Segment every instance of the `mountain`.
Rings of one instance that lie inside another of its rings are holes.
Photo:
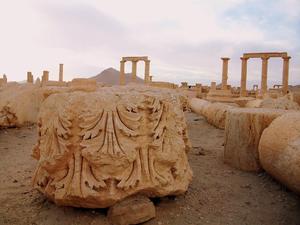
[[[106,69],[97,75],[93,77],[90,78],[92,79],[96,79],[97,82],[100,82],[109,85],[119,85],[120,73],[119,71],[113,68],[110,68]],[[131,81],[131,73],[126,73],[125,75],[126,83],[130,83]],[[142,83],[145,81],[139,77],[137,77],[137,83]]]

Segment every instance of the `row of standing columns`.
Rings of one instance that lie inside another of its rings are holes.
[[[125,63],[128,61],[124,60],[121,60],[120,63],[120,85],[124,85],[126,84],[125,69]],[[145,62],[145,66],[144,81],[146,83],[151,82],[152,78],[152,76],[150,76],[150,60],[142,60]],[[139,60],[132,60],[132,73],[131,80],[132,82],[136,82],[137,78],[137,64]]]
[[[59,64],[59,82],[63,82],[63,64]],[[42,83],[43,82],[49,81],[49,71],[43,71],[42,79]],[[32,72],[27,72],[27,83],[33,83],[34,81],[34,76],[33,78]]]
[[[267,83],[268,65],[268,59],[271,57],[261,57],[262,61],[261,83],[261,89],[260,93],[262,96],[267,93],[268,89]],[[241,75],[241,94],[242,98],[247,96],[247,91],[246,87],[247,83],[247,62],[249,58],[250,57],[241,57],[242,62]],[[289,61],[291,57],[289,56],[284,56],[283,59],[283,66],[282,85],[282,93],[287,95],[288,89],[289,67]]]

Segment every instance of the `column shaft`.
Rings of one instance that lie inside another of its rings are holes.
[[[43,71],[42,82],[46,82],[49,81],[49,71]]]
[[[146,60],[145,63],[145,67],[144,82],[146,83],[150,82],[150,76],[149,78],[150,74],[150,60]]]
[[[137,61],[132,61],[132,82],[136,82],[137,78],[136,79],[137,75]]]
[[[227,58],[221,58],[223,61],[222,77],[222,90],[227,90],[227,86],[228,74],[228,61],[231,59]]]
[[[267,81],[268,65],[268,59],[270,58],[266,57],[263,57],[262,60],[262,70],[261,85],[261,93],[262,97],[266,92],[267,94]]]
[[[33,76],[31,72],[27,72],[27,83],[33,83]]]
[[[289,71],[289,61],[291,57],[284,57],[283,60],[284,60],[283,63],[283,69],[282,86],[282,92],[283,94],[287,94],[288,92],[288,87]]]
[[[120,61],[120,85],[124,85],[126,84],[125,71],[125,61]]]
[[[215,91],[216,89],[216,82],[211,82],[210,90]]]
[[[59,81],[62,82],[63,82],[63,64],[59,64]]]
[[[241,81],[240,94],[242,97],[246,97],[247,95],[247,91],[246,87],[247,81],[247,62],[248,58],[241,57],[242,62],[241,73]]]

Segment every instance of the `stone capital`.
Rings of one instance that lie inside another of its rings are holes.
[[[240,57],[241,60],[246,61],[250,58],[247,57]]]
[[[220,58],[224,61],[226,61],[230,60],[230,58],[226,57],[224,57]]]
[[[263,56],[260,58],[264,61],[266,61],[271,57],[267,56]]]
[[[286,56],[282,57],[284,61],[288,61],[292,58],[289,56]]]

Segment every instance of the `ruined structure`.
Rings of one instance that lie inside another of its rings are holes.
[[[144,81],[145,83],[149,83],[150,81],[150,61],[147,56],[132,56],[130,57],[122,57],[122,59],[120,62],[120,85],[125,85],[125,63],[128,61],[132,62],[132,77],[131,81],[134,82],[136,82],[137,70],[137,63],[140,61],[144,61],[145,63],[145,68]]]
[[[223,63],[222,64],[222,78],[221,89],[217,89],[216,82],[211,82],[211,87],[207,95],[207,100],[212,101],[228,102],[232,102],[233,100],[232,101],[233,94],[232,94],[230,85],[227,84],[228,78],[228,63],[230,59],[231,58],[224,57],[222,58],[221,58]]]
[[[49,81],[49,71],[43,71],[42,79],[41,83],[42,81],[42,85],[48,81]]]
[[[27,83],[33,83],[34,82],[34,78],[32,74],[32,72],[27,72]]]
[[[59,82],[63,82],[63,64],[59,64]]]
[[[187,160],[187,152],[190,147],[185,119],[179,94],[171,90],[140,87],[135,85],[119,88],[104,88],[92,93],[75,92],[71,93],[54,94],[47,98],[41,108],[39,118],[39,139],[33,153],[38,162],[33,181],[34,186],[57,204],[79,207],[98,208],[108,207],[128,196],[139,193],[152,197],[181,194],[186,191],[191,180],[192,173]]]
[[[5,74],[4,73],[3,78],[0,78],[0,87],[6,85],[7,83],[7,78]]]
[[[269,52],[265,53],[247,53],[243,54],[243,57],[241,57],[242,62],[241,75],[241,89],[240,94],[243,98],[247,96],[247,91],[246,87],[247,81],[247,63],[248,59],[253,58],[261,58],[262,60],[262,68],[261,83],[260,96],[264,96],[267,92],[268,91],[267,84],[268,61],[270,57],[281,57],[283,60],[283,66],[282,87],[282,94],[284,95],[288,93],[288,87],[289,65],[289,61],[291,57],[285,52]]]

